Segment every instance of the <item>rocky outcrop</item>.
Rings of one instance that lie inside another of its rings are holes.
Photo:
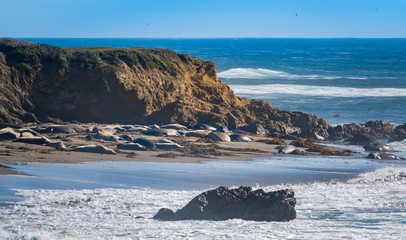
[[[406,123],[402,124],[404,125],[400,125],[396,127],[394,131],[394,135],[388,140],[392,142],[395,141],[401,141],[405,139],[406,139]]]
[[[0,122],[13,123],[44,121],[51,119],[66,121],[120,123],[167,124],[176,123],[190,126],[199,122],[215,125],[223,125],[231,129],[247,126],[261,126],[265,131],[287,133],[301,131],[309,131],[326,136],[327,130],[330,126],[328,122],[313,115],[296,112],[280,111],[267,102],[237,97],[231,89],[217,78],[215,64],[210,61],[205,61],[183,54],[178,54],[170,50],[138,48],[61,48],[3,38],[0,42]]]
[[[190,219],[213,220],[224,220],[237,218],[246,220],[263,221],[289,221],[296,218],[295,206],[296,202],[293,191],[288,189],[271,192],[265,192],[261,189],[253,191],[251,187],[242,187],[235,189],[229,189],[225,187],[219,187],[219,188],[205,192],[197,196],[193,199],[184,207],[175,212],[166,208],[161,209],[154,217],[154,219],[167,220],[186,220]]]
[[[352,145],[366,145],[373,144],[378,142],[377,138],[369,134],[364,133],[362,134],[356,134],[351,138],[350,143]]]
[[[395,126],[389,122],[383,121],[370,121],[362,124],[358,123],[345,124],[332,127],[328,129],[328,134],[330,138],[334,140],[344,139],[350,139],[357,135],[364,135],[366,134],[378,139],[388,139],[393,137],[397,135],[395,131]]]

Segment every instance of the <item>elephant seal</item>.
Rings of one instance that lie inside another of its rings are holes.
[[[212,140],[216,141],[225,142],[230,142],[231,140],[228,134],[220,132],[212,132],[208,135]]]
[[[377,143],[372,143],[363,147],[366,151],[383,152],[395,152],[395,148],[394,150],[391,146]]]
[[[177,130],[173,129],[164,129],[154,128],[156,129],[151,129],[143,131],[141,132],[146,135],[159,136],[180,136],[180,135]]]
[[[176,143],[172,142],[173,143],[156,143],[156,147],[159,149],[167,150],[172,149],[177,149],[182,148],[184,147]]]
[[[179,124],[168,124],[160,127],[162,128],[160,129],[170,129],[183,130],[187,130],[187,127],[183,125]]]
[[[83,146],[79,146],[72,149],[74,151],[85,152],[94,153],[107,154],[111,154],[116,155],[117,153],[113,150],[106,147],[102,145],[85,145]]]
[[[148,139],[142,138],[138,138],[134,140],[133,143],[137,143],[145,147],[150,150],[155,150],[156,148],[156,147],[155,143]]]
[[[19,142],[23,143],[32,144],[41,145],[49,143],[51,141],[47,138],[42,136],[36,136],[32,137],[22,137],[15,140],[15,142]]]
[[[226,127],[228,126],[218,126],[216,130],[216,131],[221,132],[227,133],[230,132],[228,128]]]
[[[128,135],[120,135],[119,138],[121,140],[130,141],[131,143],[134,139],[132,136]]]
[[[123,144],[118,144],[117,147],[119,149],[126,150],[130,150],[143,151],[148,149],[144,146],[140,144],[136,143],[127,143]]]
[[[280,146],[278,150],[278,154],[287,154],[291,153],[296,150],[298,149],[294,146],[290,145],[285,145],[287,146]]]
[[[185,133],[185,136],[190,137],[199,137],[197,138],[205,137],[211,132],[207,130],[196,130],[194,131],[190,131]]]
[[[12,128],[5,128],[0,130],[0,141],[3,140],[12,140],[16,139],[20,137],[20,133],[15,132]]]
[[[248,137],[241,134],[232,134],[230,135],[229,136],[232,142],[233,141],[248,142],[254,141],[252,139]]]
[[[50,147],[52,147],[58,150],[62,151],[66,151],[67,149],[63,142],[48,142],[46,145]]]
[[[192,127],[194,128],[192,129],[199,130],[205,130],[216,131],[216,127],[215,129],[214,127],[204,123],[198,123]]]
[[[395,155],[383,152],[372,152],[366,157],[372,159],[389,160],[406,160],[403,158],[401,158]]]

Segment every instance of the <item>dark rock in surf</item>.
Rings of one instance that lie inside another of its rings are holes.
[[[170,221],[182,220],[180,216],[175,213],[170,209],[166,208],[161,208],[158,212],[153,218],[156,219]]]
[[[395,127],[394,125],[386,121],[379,120],[377,121],[369,121],[365,123],[364,124],[365,127],[371,129],[373,133],[373,135],[379,139],[387,139],[391,137],[394,133]]]
[[[350,139],[360,134],[368,134],[379,139],[386,139],[390,138],[395,135],[396,135],[395,131],[395,127],[391,123],[384,121],[370,121],[363,124],[357,123],[346,124],[340,125],[334,127],[330,127],[328,130],[329,137],[333,140]]]
[[[374,144],[378,142],[377,138],[369,134],[364,133],[362,134],[358,134],[354,135],[350,142],[350,144],[355,145],[365,145]]]
[[[167,220],[186,220],[190,219],[211,220],[224,220],[237,218],[246,220],[263,221],[289,221],[296,218],[295,206],[296,202],[293,191],[289,189],[270,192],[266,192],[261,189],[253,191],[251,187],[242,187],[234,189],[229,189],[225,187],[219,187],[219,188],[202,193],[194,198],[184,207],[174,212],[169,209],[161,209],[154,217],[154,219]]]
[[[405,139],[406,139],[406,123],[403,124],[398,126],[397,126],[394,131],[394,136],[393,136],[388,140],[391,142],[397,141],[401,141]]]

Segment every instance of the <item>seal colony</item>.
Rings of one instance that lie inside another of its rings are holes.
[[[266,156],[290,154],[291,155],[325,155],[352,156],[353,152],[346,150],[324,146],[322,141],[311,138],[304,139],[294,135],[282,134],[261,134],[246,132],[239,129],[228,130],[225,126],[214,127],[204,123],[206,129],[200,129],[200,124],[190,127],[178,124],[158,125],[140,125],[64,123],[62,124],[49,123],[43,124],[8,125],[8,127],[0,129],[0,161],[4,163],[27,162],[64,162],[68,163],[105,160],[112,161],[170,161],[177,162],[198,161],[214,159],[225,160],[246,160]],[[374,142],[366,144],[364,148],[372,153],[367,156],[375,159],[403,160],[394,155],[394,150],[383,144]],[[77,155],[77,153],[83,153],[91,155]],[[103,157],[99,157],[102,153]]]

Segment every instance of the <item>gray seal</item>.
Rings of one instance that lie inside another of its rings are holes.
[[[373,144],[369,144],[363,147],[366,151],[383,152],[395,152],[395,151],[391,146],[377,143],[371,143]]]
[[[74,151],[84,152],[93,153],[107,154],[111,154],[116,155],[117,153],[113,150],[106,147],[102,145],[85,145],[83,146],[79,146],[72,149]]]
[[[144,146],[140,144],[136,143],[127,143],[123,144],[118,144],[117,147],[119,149],[126,150],[130,150],[143,151],[148,149]]]
[[[280,146],[278,150],[278,154],[287,154],[291,153],[296,150],[297,150],[297,148],[291,145],[286,145],[288,146]]]
[[[145,147],[150,150],[155,150],[156,148],[156,147],[155,143],[148,139],[142,138],[138,138],[134,140],[133,143],[137,143]]]
[[[248,142],[254,141],[252,139],[248,137],[241,134],[232,134],[230,135],[229,136],[232,142],[233,141]]]
[[[406,160],[403,158],[401,158],[395,155],[383,152],[371,152],[367,157],[371,159],[388,160]]]

